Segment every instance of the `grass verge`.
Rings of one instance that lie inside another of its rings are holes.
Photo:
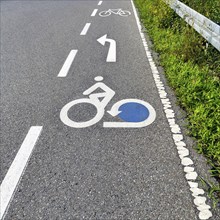
[[[196,139],[196,148],[198,152],[204,154],[212,168],[209,172],[220,182],[220,52],[210,45],[192,28],[184,21],[171,9],[161,0],[134,0],[135,4],[139,11],[142,22],[146,28],[149,35],[153,43],[155,51],[159,54],[160,62],[164,69],[165,73],[170,85],[174,89],[181,106],[187,113],[190,135]],[[215,185],[209,184],[210,188],[210,195],[220,197],[220,184]]]

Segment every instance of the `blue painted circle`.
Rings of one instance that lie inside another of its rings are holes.
[[[118,116],[124,121],[129,122],[141,122],[145,120],[149,117],[149,111],[147,107],[139,103],[131,102],[129,102],[124,104],[119,107],[119,111],[121,111]]]

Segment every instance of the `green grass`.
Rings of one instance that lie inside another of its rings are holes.
[[[134,0],[139,11],[142,22],[145,26],[150,37],[153,43],[154,48],[159,54],[161,64],[164,68],[166,76],[170,84],[175,91],[181,106],[187,113],[189,124],[189,131],[191,136],[195,138],[196,142],[196,148],[198,152],[204,154],[212,168],[210,172],[220,183],[220,52],[206,42],[194,29],[189,26],[171,9],[161,0]],[[210,192],[213,196],[220,193],[220,185],[211,186]],[[214,18],[220,21],[220,14],[213,14],[209,16]],[[219,0],[214,0],[210,5],[210,9],[213,2],[219,3]],[[193,3],[203,0],[194,0]]]
[[[220,1],[218,0],[213,0],[209,1],[205,0],[182,0],[180,1],[192,8],[198,12],[202,14],[216,23],[220,25]]]

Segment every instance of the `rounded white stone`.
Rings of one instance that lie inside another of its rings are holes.
[[[158,92],[160,93],[158,94],[166,94],[164,95],[168,94],[163,90],[162,90]]]
[[[154,75],[154,77],[155,83],[160,82],[160,78],[159,78]]]
[[[158,70],[152,70],[154,79],[156,81],[160,81],[162,84],[161,78],[159,74]]]
[[[206,220],[210,218],[211,216],[212,218],[212,213],[208,210],[204,210],[199,213],[199,218],[202,220]]]
[[[189,184],[191,188],[197,188],[198,187],[198,183],[190,181],[188,181],[188,185]]]
[[[193,193],[194,198],[195,197],[199,195],[203,195],[205,193],[203,189],[197,188],[190,188],[190,189]]]
[[[171,103],[168,98],[164,99],[161,99],[162,103],[165,104],[171,104]]]
[[[178,151],[183,151],[185,149],[182,147],[177,147],[177,149],[180,156],[180,152]],[[181,159],[183,159],[182,157]]]
[[[190,172],[185,175],[187,180],[196,180],[196,179],[198,176],[197,172]]]
[[[181,162],[182,162],[182,165],[186,166],[194,164],[193,163],[193,162],[190,158],[186,157],[184,158],[183,158]]]
[[[170,127],[175,128],[180,130],[180,128],[178,124],[175,124]]]
[[[181,146],[183,147],[186,146],[185,142],[181,141],[177,142],[176,144],[178,147]]]
[[[179,155],[181,159],[182,159],[187,156],[189,156],[189,150],[187,149],[183,150],[178,150]]]
[[[183,137],[183,135],[179,134],[173,134],[173,138],[175,142],[178,141],[176,142],[182,141]]]
[[[196,208],[200,211],[212,209],[211,208],[209,205],[203,204],[205,205],[201,205]]]
[[[181,146],[177,146],[178,151],[181,150],[179,151],[183,150],[187,150],[187,148]]]
[[[157,89],[158,87],[158,91],[165,91],[165,88],[162,86],[158,86]],[[162,98],[165,99],[167,98]]]
[[[160,81],[158,82],[156,82],[156,86],[158,87],[163,86],[162,82]]]
[[[170,125],[170,126],[175,124],[175,119],[168,119],[168,121]]]
[[[174,115],[176,114],[172,113],[173,114],[170,113],[166,114],[166,117],[169,118],[174,118],[176,116]]]
[[[194,167],[190,167],[186,166],[185,168],[184,166],[184,172],[188,173],[189,172],[193,172],[194,171]]]
[[[194,200],[194,204],[197,206],[203,205],[207,205],[204,203],[206,202],[206,198],[203,196],[196,196]]]
[[[164,107],[164,110],[171,108],[171,105],[164,105],[163,109]]]
[[[158,74],[159,73],[157,69],[153,69],[155,70],[152,70],[153,75],[154,74]]]
[[[171,125],[171,131],[176,134],[179,133],[181,133],[180,127],[177,125]]]
[[[155,82],[158,81],[160,81],[160,77],[157,75],[159,74],[153,73],[153,75]]]
[[[165,94],[159,94],[160,96],[160,98],[166,98],[167,95]]]
[[[166,111],[165,109],[165,113],[173,113],[175,112],[171,109],[167,109]]]

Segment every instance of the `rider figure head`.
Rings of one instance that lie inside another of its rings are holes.
[[[93,79],[96,81],[102,81],[103,79],[103,77],[102,76],[98,76]]]

